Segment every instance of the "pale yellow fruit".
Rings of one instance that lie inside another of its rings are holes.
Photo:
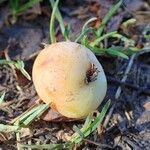
[[[33,81],[37,92],[40,98],[47,104],[51,103],[51,107],[57,111],[64,116],[71,118],[83,118],[87,116],[91,112],[95,110],[99,106],[103,99],[106,93],[107,88],[107,84],[105,75],[101,65],[95,56],[90,50],[83,46],[77,43],[71,42],[57,42],[59,43],[52,44],[43,49],[37,57],[34,64],[33,69]],[[92,76],[96,75],[95,80],[91,81],[92,82],[87,82],[87,74],[92,65],[96,67],[98,71]]]

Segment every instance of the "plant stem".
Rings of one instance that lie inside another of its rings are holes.
[[[112,32],[105,34],[102,36],[98,38],[90,44],[92,47],[96,46],[98,43],[107,38],[112,36],[113,35],[117,33],[115,30],[114,32]]]
[[[68,39],[68,35],[67,35],[64,23],[63,19],[60,12],[58,8],[56,8],[56,11],[55,16],[59,23],[61,30],[62,34],[67,41]],[[55,1],[53,0],[49,0],[49,2],[50,2],[52,7],[54,7]]]
[[[97,37],[100,37],[101,36],[106,25],[111,18],[116,12],[121,5],[122,4],[122,0],[120,0],[117,4],[112,7],[104,18],[101,24],[99,29],[98,29],[96,33]]]
[[[51,17],[50,24],[50,35],[51,43],[55,43],[56,41],[55,33],[54,28],[54,23],[55,15],[59,1],[60,0],[57,0],[54,5]]]
[[[80,41],[83,37],[84,36],[89,32],[92,31],[92,28],[86,28],[76,39],[75,41],[76,43]]]

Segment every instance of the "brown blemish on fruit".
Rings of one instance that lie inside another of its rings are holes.
[[[99,71],[92,62],[91,64],[90,62],[90,67],[86,73],[85,83],[87,84],[96,80],[97,80],[98,73]]]
[[[58,111],[56,105],[52,102],[50,105],[51,108],[57,111]]]

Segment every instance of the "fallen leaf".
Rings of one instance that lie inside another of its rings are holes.
[[[20,130],[21,136],[21,138],[26,137],[32,136],[33,133],[32,132],[29,128],[23,128]]]
[[[142,0],[124,0],[124,2],[123,2],[125,7],[129,10],[132,11],[136,11],[142,8],[143,6],[144,8],[144,4]]]
[[[144,107],[146,111],[150,111],[150,101],[146,102],[143,106]]]
[[[116,16],[112,17],[112,18],[108,24],[107,27],[107,32],[117,31],[119,28],[121,24],[123,19],[124,13],[120,13]]]
[[[56,136],[58,140],[68,141],[72,138],[71,137],[67,132],[66,134],[64,130],[61,130],[57,132],[56,135]]]

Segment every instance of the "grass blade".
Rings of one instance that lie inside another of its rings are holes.
[[[25,126],[25,127],[29,125],[36,119],[40,117],[49,107],[49,105],[45,104],[44,104],[38,108],[34,113],[29,116],[22,122],[23,126]]]
[[[33,108],[28,112],[23,115],[24,116],[19,117],[16,119],[14,124],[16,125],[19,121],[19,124],[20,126],[25,127],[27,126],[33,121],[41,115],[44,113],[42,112],[45,112],[49,107],[49,105],[45,104],[41,104]]]
[[[67,142],[69,143],[59,144],[49,144],[35,145],[29,145],[21,144],[22,149],[23,148],[37,149],[44,150],[42,149],[52,150],[56,150],[54,149],[60,150],[64,149],[67,150],[71,150],[73,146],[73,143]]]
[[[16,68],[21,71],[22,74],[29,80],[31,80],[31,77],[30,76],[24,68],[25,66],[23,61],[17,61],[15,64]]]
[[[55,16],[59,23],[63,37],[67,40],[68,40],[68,34],[65,28],[64,22],[60,12],[58,8],[56,8]],[[49,0],[49,2],[50,2],[52,7],[54,8],[55,1],[53,0]]]
[[[73,129],[77,134],[78,132],[78,134],[82,140],[84,137],[84,135],[78,127],[74,125],[73,128]]]
[[[19,13],[23,12],[32,7],[36,4],[42,1],[43,0],[30,0],[30,1],[19,7],[18,8],[17,12],[15,13]]]
[[[9,65],[11,68],[12,65],[19,70],[20,70],[23,75],[29,80],[31,80],[31,77],[30,76],[24,68],[24,62],[22,61],[16,61],[6,60],[2,59],[1,61],[0,59],[0,65]]]
[[[8,61],[10,60],[1,59],[0,61],[0,65],[8,65],[16,63],[14,62],[16,61],[10,61],[12,60]]]
[[[92,47],[96,46],[98,44],[103,40],[107,38],[112,37],[112,35],[116,34],[118,32],[115,31],[113,32],[112,32],[105,34],[102,36],[98,38],[90,44]]]
[[[129,59],[129,57],[125,54],[112,47],[107,49],[106,48],[106,53],[111,54],[109,55],[121,57],[125,59]]]
[[[101,112],[95,120],[91,123],[89,127],[83,130],[83,128],[80,129],[80,130],[84,135],[84,137],[86,137],[95,130],[96,130],[96,128],[100,125],[104,118],[107,112],[110,105],[110,99],[105,105],[102,110]],[[82,141],[82,138],[80,137],[81,136],[75,133],[72,137],[71,141],[74,143],[78,144],[79,143]]]
[[[20,127],[16,125],[8,125],[0,124],[0,132],[6,132],[4,133],[14,132],[18,132],[20,129]]]
[[[132,19],[129,19],[126,21],[122,23],[122,25],[125,29],[126,28],[130,25],[136,23],[136,19],[134,18],[130,18]]]
[[[117,47],[113,46],[109,48],[101,48],[93,47],[89,45],[86,45],[91,51],[95,53],[95,55],[101,56],[99,55],[106,55],[107,57],[108,54],[112,56],[116,56],[121,57],[125,59],[126,59],[130,58],[125,54],[127,53],[131,52],[129,53],[133,52],[129,49],[128,51],[120,51],[123,50],[123,47]]]
[[[5,92],[3,92],[3,93],[0,97],[0,104],[2,104],[4,102]]]
[[[17,12],[19,7],[19,0],[10,0],[10,5],[13,17],[14,16],[18,13]]]
[[[82,28],[82,32],[85,32],[83,31],[87,28],[88,24],[98,19],[96,17],[92,17],[94,18],[91,18],[87,21],[85,23]]]
[[[111,37],[120,39],[120,40],[124,42],[126,47],[129,46],[134,46],[135,44],[136,43],[132,40],[131,40],[124,36],[118,33],[114,33],[116,34],[112,34]]]
[[[58,6],[59,0],[56,0],[56,1],[53,8],[51,16],[50,25],[50,35],[51,43],[55,43],[56,41],[55,32],[54,27],[54,23],[56,11]]]
[[[20,132],[16,132],[16,138],[17,142],[16,140],[17,146],[17,150],[22,150],[20,142]]]
[[[87,117],[85,122],[82,128],[82,130],[88,128],[92,122],[92,121],[94,118],[92,114],[89,114],[88,117]]]
[[[27,110],[22,114],[11,121],[11,125],[12,124],[18,125],[18,121],[19,123],[22,122],[32,114],[38,109],[38,106],[33,106],[35,107],[30,108]]]
[[[82,32],[81,33],[76,39],[75,42],[79,42],[85,35],[87,35],[88,32],[92,31],[92,28],[87,28]]]
[[[93,47],[88,44],[86,44],[86,48],[87,47],[94,53],[96,54],[94,55],[105,55],[106,53],[104,48],[101,48]]]
[[[100,37],[102,34],[104,29],[108,22],[111,18],[116,12],[121,5],[122,4],[122,0],[119,1],[119,2],[110,9],[102,21],[102,22],[99,28],[96,32],[97,37]]]

